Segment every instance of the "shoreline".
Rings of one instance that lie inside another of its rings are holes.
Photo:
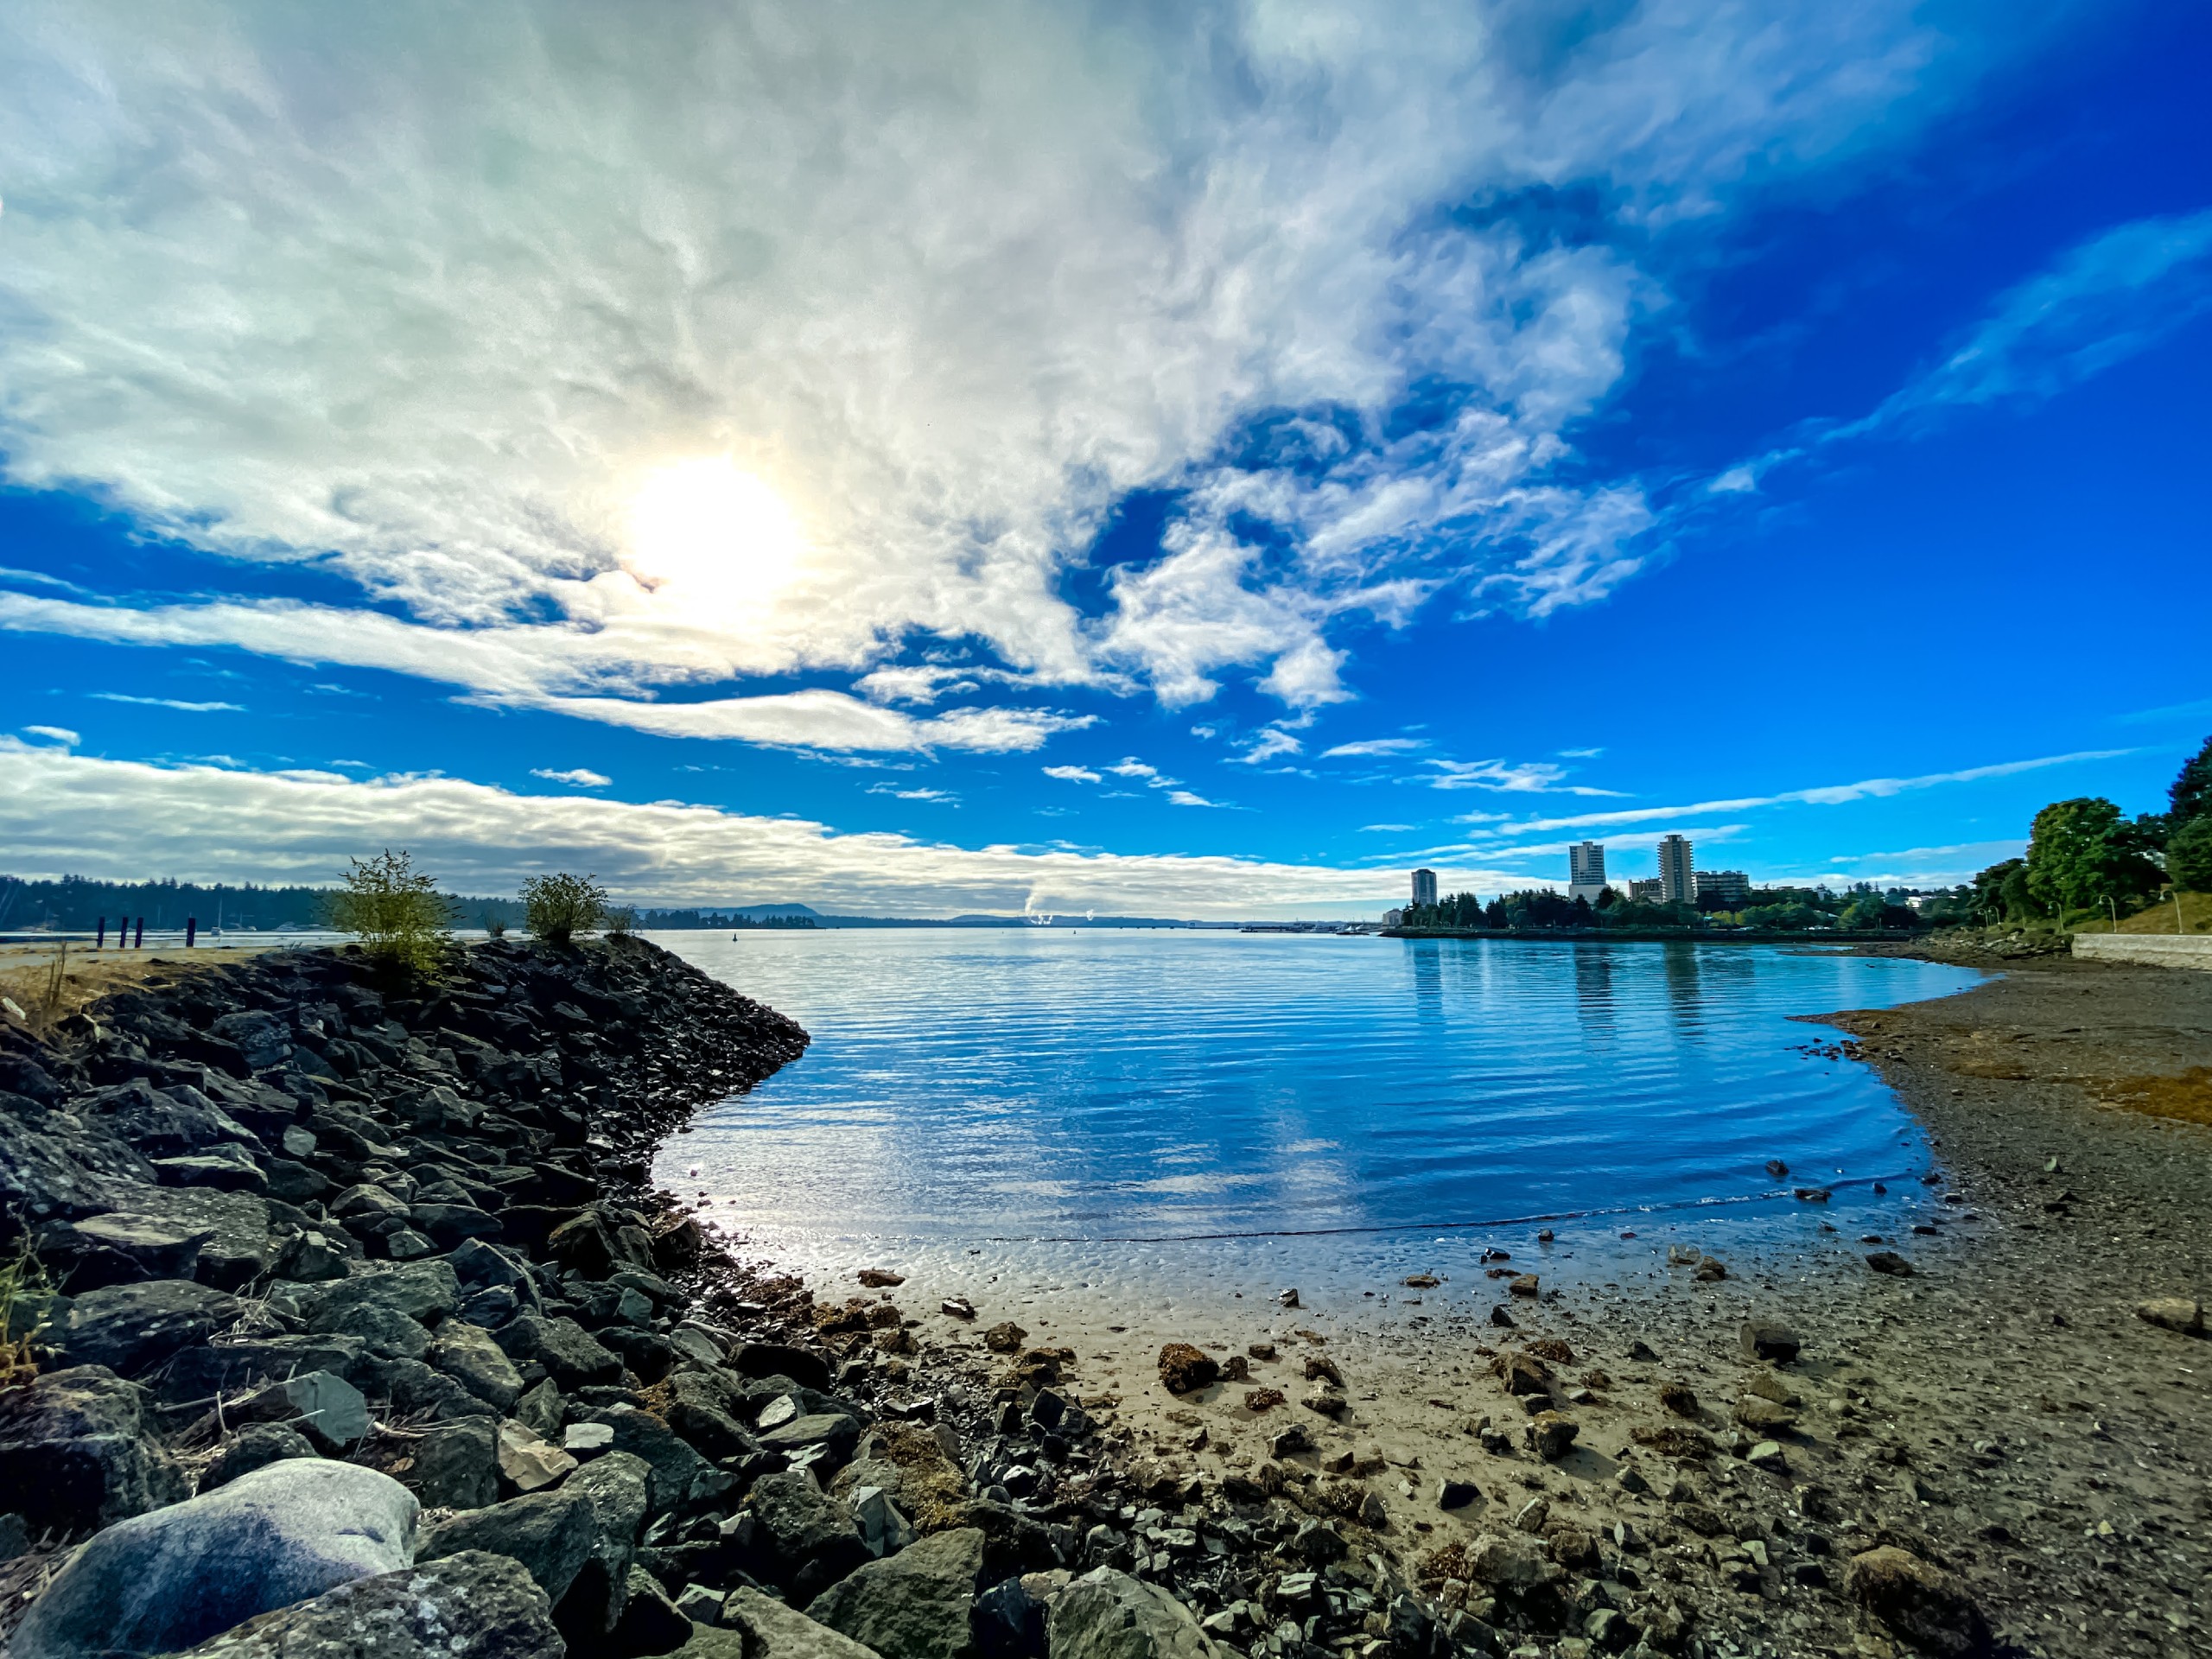
[[[862,1471],[931,1534],[985,1539],[988,1592],[1020,1571],[1037,1623],[1007,1658],[1044,1659],[1040,1637],[1070,1573],[1164,1587],[1187,1608],[1185,1640],[1267,1658],[1637,1651],[1882,1655],[1953,1637],[2056,1655],[2197,1652],[2211,1517],[2202,1470],[2212,1466],[2211,1347],[2143,1323],[2133,1304],[2202,1293],[2212,1134],[2132,1110],[2085,1116],[2083,1078],[2182,1076],[2207,1059],[2212,991],[2198,975],[1986,959],[2006,976],[1936,1001],[1822,1017],[1880,1072],[1936,1136],[1948,1181],[1881,1196],[1910,1277],[1869,1272],[1853,1202],[1805,1205],[1758,1240],[1710,1216],[1636,1227],[1650,1257],[1562,1273],[1586,1230],[1553,1224],[1549,1260],[1515,1241],[1510,1260],[1341,1306],[1280,1306],[1256,1271],[1249,1308],[1077,1311],[1045,1285],[992,1284],[963,1318],[927,1274],[808,1287],[775,1263],[723,1255],[671,1194],[650,1191],[652,1151],[712,1098],[708,1021],[538,1014],[537,1058],[558,1055],[546,1100],[577,1109],[599,1217],[554,1249],[556,1205],[497,1204],[483,1238],[530,1263],[523,1299],[576,1320],[621,1380],[567,1380],[554,1454],[579,1424],[607,1423],[630,1453],[715,1471],[669,1500],[660,1541],[643,1529],[606,1546],[658,1587],[598,1609],[632,1653],[677,1650],[703,1659],[755,1580],[805,1605],[791,1562],[768,1543],[776,1471],[800,1456]],[[261,1304],[277,1332],[222,1335],[208,1351],[288,1344],[387,1391],[407,1382],[429,1405],[428,1432],[463,1453],[489,1452],[486,1413],[343,1331],[318,1335],[315,1281]],[[434,1530],[523,1501],[505,1456],[464,1491],[396,1431],[352,1447],[419,1490]],[[654,981],[743,1015],[755,1039],[780,1019],[641,941],[624,951]],[[374,1070],[397,1098],[424,1080],[493,1089],[515,1051],[460,1075],[432,1049]],[[57,1537],[0,1564],[10,1625],[74,1552]],[[816,1416],[854,1424],[821,1452],[750,1426],[786,1392]],[[156,1441],[187,1478],[232,1454],[150,1408]],[[524,1353],[518,1383],[561,1361],[543,1329],[489,1327],[492,1341]],[[190,966],[159,995],[171,1010],[207,975],[268,972],[270,960]],[[1793,1362],[1746,1354],[1745,1325],[1783,1325],[1802,1344]],[[1183,1379],[1229,1375],[1171,1395],[1160,1370],[1164,1343],[1193,1344]],[[658,1286],[626,1313],[601,1293],[626,1271]],[[321,1285],[385,1282],[391,1263],[350,1263]],[[450,1158],[464,1138],[416,1125],[416,1151]],[[615,1651],[614,1634],[580,1633],[563,1600],[571,1652]],[[664,1609],[673,1646],[639,1649],[635,1626]],[[601,1038],[636,1042],[629,1073],[593,1058]],[[298,1124],[321,1115],[303,1089],[283,1108]],[[524,1122],[537,1093],[476,1120]],[[79,1192],[67,1208],[98,1215],[108,1197]],[[112,1035],[79,1032],[79,1065]],[[543,960],[531,946],[497,947],[502,958]]]

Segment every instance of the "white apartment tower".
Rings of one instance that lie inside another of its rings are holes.
[[[1582,899],[1594,906],[1605,890],[1605,850],[1602,843],[1586,841],[1569,845],[1570,869],[1569,899]]]
[[[1411,877],[1411,903],[1414,906],[1434,906],[1438,901],[1438,886],[1435,873],[1432,870],[1423,868],[1414,871]]]
[[[1695,897],[1692,842],[1676,833],[1662,836],[1656,848],[1663,902],[1669,904],[1694,904]]]

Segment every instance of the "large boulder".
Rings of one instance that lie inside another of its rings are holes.
[[[590,1385],[620,1382],[624,1369],[622,1359],[595,1339],[580,1324],[565,1317],[549,1319],[535,1313],[518,1315],[496,1332],[496,1341],[510,1359],[518,1364],[540,1363],[563,1391]]]
[[[755,1538],[762,1573],[797,1601],[807,1602],[872,1558],[855,1522],[847,1508],[823,1492],[809,1474],[796,1471],[766,1475],[755,1482],[747,1502],[756,1523]]]
[[[651,1509],[655,1515],[675,1511],[685,1503],[700,1478],[711,1472],[711,1466],[660,1418],[626,1404],[588,1413],[582,1421],[606,1425],[613,1430],[612,1448],[642,1459],[652,1470]]]
[[[571,1475],[561,1490],[583,1498],[591,1507],[594,1531],[589,1554],[556,1609],[556,1622],[571,1642],[587,1651],[615,1626],[625,1612],[629,1578],[640,1533],[649,1513],[652,1470],[640,1458],[621,1451],[607,1451]]]
[[[1049,1649],[1054,1659],[1214,1659],[1219,1651],[1200,1630],[1192,1612],[1162,1588],[1103,1567],[1072,1581],[1053,1601],[1049,1619]]]
[[[753,1589],[743,1587],[732,1591],[724,1603],[721,1630],[696,1627],[691,1643],[677,1651],[681,1659],[876,1659],[872,1650],[810,1618],[807,1615]]]
[[[1847,1571],[1845,1588],[1861,1609],[1918,1650],[1944,1659],[1975,1659],[1992,1651],[1992,1634],[1984,1615],[1963,1586],[1954,1577],[1904,1548],[1885,1546],[1853,1556]]]
[[[185,1084],[158,1090],[143,1078],[101,1090],[72,1103],[73,1114],[104,1127],[146,1158],[190,1154],[227,1141],[260,1152],[259,1139],[196,1088]]]
[[[377,1471],[335,1462],[289,1460],[269,1465],[208,1494],[118,1523],[94,1535],[32,1605],[16,1637],[16,1650],[29,1659],[83,1659],[117,1652],[168,1653],[188,1647],[264,1612],[320,1595],[339,1585],[412,1565],[418,1504],[402,1485]]]
[[[471,1510],[491,1505],[499,1500],[498,1427],[489,1416],[465,1418],[423,1431],[412,1446],[411,1468],[403,1478],[426,1507]]]
[[[56,1343],[69,1366],[99,1365],[124,1376],[145,1375],[188,1346],[203,1346],[218,1332],[235,1322],[241,1310],[236,1299],[208,1287],[182,1280],[159,1280],[102,1287],[74,1299]]]
[[[432,1349],[431,1333],[419,1320],[376,1302],[351,1302],[322,1307],[308,1324],[311,1333],[349,1335],[359,1338],[369,1353],[419,1361],[426,1360]]]
[[[548,1598],[518,1563],[496,1554],[467,1552],[432,1563],[356,1580],[305,1603],[263,1616],[192,1649],[187,1659],[563,1659],[563,1645],[549,1617]]]
[[[182,1499],[188,1491],[181,1472],[153,1441],[147,1420],[147,1391],[103,1367],[87,1366],[48,1373],[23,1386],[0,1391],[0,1492],[8,1495],[0,1503],[21,1513],[31,1531],[74,1534],[119,1522]]]
[[[808,1617],[857,1641],[887,1659],[969,1659],[975,1650],[970,1611],[984,1563],[984,1534],[979,1529],[962,1529],[931,1535],[894,1555],[868,1563],[822,1593],[805,1609]]]
[[[486,1551],[520,1561],[554,1605],[558,1603],[591,1554],[597,1533],[595,1512],[585,1495],[565,1489],[532,1494],[459,1515],[428,1530],[417,1553],[419,1560],[434,1560],[467,1551]]]
[[[322,1286],[313,1296],[313,1319],[319,1324],[343,1308],[362,1306],[379,1306],[425,1325],[432,1325],[458,1307],[461,1300],[461,1286],[452,1266],[442,1258],[398,1265],[361,1265],[349,1278]]]

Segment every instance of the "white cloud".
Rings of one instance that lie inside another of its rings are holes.
[[[1357,741],[1335,746],[1323,752],[1320,759],[1399,755],[1414,753],[1431,746],[1427,740],[1411,738],[1385,738]]]
[[[1435,770],[1428,781],[1431,787],[1449,791],[1475,789],[1518,793],[1567,793],[1583,796],[1615,796],[1620,791],[1565,783],[1568,770],[1550,762],[1510,763],[1498,759],[1471,762],[1432,757],[1421,763]]]
[[[834,912],[914,915],[1043,909],[1226,918],[1281,913],[1376,915],[1399,895],[1396,874],[1211,856],[1109,855],[1057,848],[953,847],[887,833],[842,834],[804,818],[747,816],[677,803],[644,805],[569,795],[531,797],[448,777],[360,782],[323,774],[288,775],[91,760],[0,737],[0,835],[16,873],[137,880],[155,870],[189,880],[330,881],[363,849],[405,846],[442,883],[464,893],[512,893],[523,876],[557,868],[591,869],[624,899],[673,903],[732,902],[751,896],[798,897]],[[1494,873],[1472,870],[1457,880],[1496,881]]]
[[[1076,765],[1060,765],[1042,767],[1045,776],[1065,781],[1097,784],[1103,779],[1099,772]]]
[[[1237,758],[1239,763],[1257,766],[1281,756],[1300,754],[1304,751],[1301,741],[1279,726],[1271,725],[1262,728],[1244,745],[1243,753]]]
[[[607,787],[613,781],[610,777],[586,768],[563,770],[533,768],[531,776],[582,787]]]
[[[66,746],[73,747],[81,741],[79,734],[73,730],[52,725],[35,724],[22,728],[25,733]]]
[[[880,784],[870,786],[867,793],[886,795],[902,800],[959,804],[957,793],[931,787],[899,788],[893,785]]]
[[[1392,833],[1409,833],[1414,829],[1414,825],[1398,823],[1377,823],[1361,826],[1360,833],[1388,832]]]
[[[1170,804],[1176,806],[1209,808],[1217,807],[1222,804],[1211,801],[1187,790],[1176,789],[1171,791],[1167,798]]]
[[[1126,757],[1121,761],[1108,766],[1104,769],[1116,776],[1145,780],[1154,787],[1170,785],[1178,780],[1163,778],[1157,768],[1134,757]]]
[[[127,704],[162,708],[177,711],[198,713],[214,712],[245,712],[243,706],[233,702],[217,701],[199,702],[99,691],[86,694],[94,699]]]
[[[1516,4],[1121,9],[926,3],[867,10],[671,3],[643,30],[626,12],[502,0],[446,11],[363,7],[298,22],[283,6],[22,0],[0,15],[0,449],[10,483],[88,492],[161,532],[240,558],[334,563],[419,627],[380,615],[378,665],[452,681],[441,659],[465,651],[506,696],[592,717],[643,687],[842,670],[874,701],[926,702],[983,675],[905,672],[901,652],[931,636],[976,640],[1026,681],[1124,687],[1136,676],[1171,703],[1198,701],[1236,672],[1298,709],[1342,699],[1341,618],[1402,619],[1439,586],[1465,584],[1480,607],[1537,613],[1599,598],[1636,571],[1649,510],[1633,486],[1558,482],[1567,429],[1618,385],[1634,319],[1663,296],[1626,252],[1452,209],[1586,186],[1613,207],[1620,245],[1910,131],[1986,69],[1992,43],[1904,0],[1731,9],[1656,0],[1585,18]],[[779,574],[760,514],[701,526],[715,563],[702,579],[633,580],[636,496],[668,464],[718,455],[766,483],[790,508],[804,550]],[[1103,610],[1078,612],[1058,580],[1118,497],[1140,486],[1183,492],[1165,558],[1116,571]],[[336,662],[330,619],[296,609],[320,643],[219,602],[166,633]],[[1441,424],[1397,435],[1385,418],[1417,383],[1451,403]],[[758,709],[710,734],[800,743]],[[1270,524],[1286,545],[1264,556],[1233,531]]]

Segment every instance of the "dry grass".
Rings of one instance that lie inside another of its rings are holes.
[[[2120,918],[2116,930],[2107,918],[2093,918],[2077,921],[2071,930],[2076,932],[2137,934],[2212,934],[2212,893],[2184,892],[2178,896],[2183,926],[2177,928],[2175,903],[2171,898],[2152,905],[2135,914]]]
[[[241,958],[278,945],[186,951],[177,945],[143,950],[92,950],[74,941],[64,950],[50,944],[0,945],[0,993],[24,1011],[20,1023],[41,1033],[102,997],[118,990],[167,982],[201,968]],[[16,1018],[0,1008],[0,1017]]]

